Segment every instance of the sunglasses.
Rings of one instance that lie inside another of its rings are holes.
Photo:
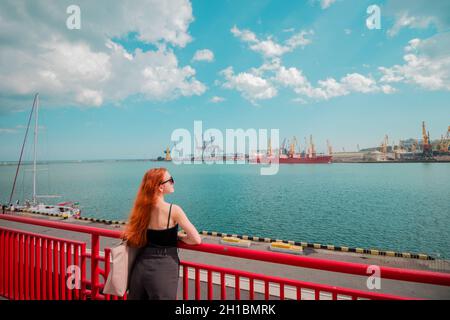
[[[169,179],[160,183],[160,185],[162,185],[168,182],[172,182],[170,183],[174,184],[174,180],[173,177],[170,177]]]

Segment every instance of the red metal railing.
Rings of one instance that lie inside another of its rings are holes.
[[[11,215],[0,215],[0,219],[82,233],[91,235],[90,253],[86,247],[86,243],[56,238],[0,227],[0,295],[12,299],[89,299],[108,300],[127,299],[102,294],[101,291],[110,269],[110,248],[105,248],[102,256],[100,249],[100,237],[120,238],[119,231]],[[255,299],[259,296],[263,299],[275,298],[284,299],[301,299],[305,298],[320,299],[325,296],[332,299],[409,299],[404,297],[318,284],[208,265],[184,261],[181,262],[183,281],[183,299],[189,299],[189,280],[193,279],[194,299],[202,299],[202,283],[207,286],[205,299],[213,299],[215,285],[220,293],[220,299],[227,299],[227,289],[234,289],[234,299],[242,299],[241,293],[246,292],[243,298]],[[179,248],[240,258],[356,275],[367,277],[368,265],[297,256],[286,254],[210,244],[194,246],[179,242]],[[450,274],[385,267],[379,267],[382,279],[389,279],[446,286],[450,286]],[[63,284],[67,282],[68,274],[62,271],[73,262],[81,268],[81,290],[63,290]],[[87,277],[86,268],[89,260],[91,276]],[[33,290],[33,284],[38,283],[38,289]],[[34,278],[30,279],[28,275],[34,274]]]
[[[86,247],[85,243],[16,230],[0,227],[0,295],[8,299],[21,300],[75,300],[84,299],[84,288],[86,273],[85,269]],[[73,273],[75,282],[71,282]],[[81,281],[76,283],[77,278]]]

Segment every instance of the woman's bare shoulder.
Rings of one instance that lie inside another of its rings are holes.
[[[172,215],[174,215],[174,217],[178,217],[180,214],[184,213],[183,209],[178,205],[173,203],[172,206]]]

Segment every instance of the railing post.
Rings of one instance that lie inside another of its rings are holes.
[[[301,287],[296,287],[297,296],[297,300],[302,300],[302,296]]]
[[[237,275],[235,275],[235,298],[236,300],[240,300],[240,277]]]
[[[225,300],[226,298],[226,281],[225,276],[226,276],[224,272],[222,272],[220,273],[221,285],[221,300]]]
[[[265,280],[265,287],[264,292],[265,296],[265,300],[269,300],[270,296],[270,292],[269,281]]]
[[[0,296],[4,296],[5,294],[4,287],[3,287],[5,282],[4,281],[5,270],[4,269],[4,263],[6,259],[4,252],[4,250],[6,246],[4,240],[5,236],[5,232],[1,230],[0,231]]]
[[[14,249],[13,253],[14,261],[14,292],[13,296],[15,300],[19,300],[19,262],[20,264],[19,258],[20,254],[19,253],[19,245],[20,237],[19,233],[15,233],[14,236]]]
[[[208,287],[208,300],[212,300],[213,298],[213,288],[212,271],[210,270],[208,270],[208,281],[207,279]]]
[[[25,252],[24,250],[25,255],[24,262],[25,260],[24,269],[25,274],[24,291],[24,299],[26,300],[30,300],[30,275],[31,271],[29,254],[30,242],[30,236],[26,235],[25,234],[24,242],[25,248]]]
[[[72,265],[72,246],[71,244],[67,244],[66,255],[67,264],[66,271],[68,267]],[[69,288],[68,284],[67,284],[69,277],[69,275],[68,275],[64,278],[66,279],[65,282],[66,294],[67,300],[72,300],[72,288]]]
[[[188,292],[189,285],[188,272],[188,267],[185,265],[183,265],[183,298],[184,300],[188,300],[189,299]]]
[[[65,250],[66,250],[67,243],[63,242],[60,242],[60,258],[59,256],[60,262],[59,260],[60,266],[59,264],[60,270],[60,299],[62,300],[66,300],[66,283],[65,279],[66,273]]]
[[[105,248],[104,253],[105,251],[104,269],[104,276],[105,282],[106,284],[106,280],[110,272],[110,265],[111,249],[107,248]],[[107,294],[105,296],[105,300],[111,300],[111,295]]]
[[[81,280],[80,287],[75,287],[75,290],[73,290],[73,294],[74,300],[84,300],[84,295],[85,293],[83,279],[83,268],[81,271],[81,276],[82,276]],[[80,258],[81,260],[81,267],[86,264],[85,263],[85,256],[84,258],[82,254],[79,254],[80,250],[80,246],[79,245],[75,245],[73,246],[74,254],[74,265],[76,266],[80,266]]]
[[[35,246],[37,245],[34,236],[32,236],[30,241],[30,300],[35,300],[35,287],[36,289],[35,281],[35,277],[34,277],[36,272],[35,270],[36,266],[35,259]]]
[[[200,270],[199,268],[195,268],[195,300],[200,300],[201,298],[200,278]]]
[[[249,300],[254,300],[254,278],[249,278]]]
[[[81,293],[80,295],[82,300],[86,300],[86,251],[86,245],[87,244],[83,243],[81,245],[77,245],[76,248],[78,254],[78,250],[80,250],[81,262]]]
[[[92,294],[91,299],[93,300],[97,299],[98,292],[99,276],[99,272],[98,268],[99,262],[99,253],[100,245],[99,236],[96,234],[92,234],[91,243],[91,296]]]
[[[42,241],[40,238],[36,238],[35,255],[35,278],[36,284],[34,289],[35,291],[35,299],[37,300],[41,300],[41,279],[42,269],[43,271],[41,264],[41,251]]]
[[[14,251],[15,253],[14,246],[14,235],[11,231],[9,234],[9,249],[8,253],[9,259],[9,267],[8,271],[9,275],[9,293],[8,298],[10,299],[14,299],[13,292],[14,294]]]

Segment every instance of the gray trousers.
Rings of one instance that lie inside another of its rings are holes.
[[[180,264],[177,247],[158,248],[152,247],[144,247],[136,258],[130,277],[129,292],[127,296],[128,300],[175,300],[177,293],[179,276]]]

